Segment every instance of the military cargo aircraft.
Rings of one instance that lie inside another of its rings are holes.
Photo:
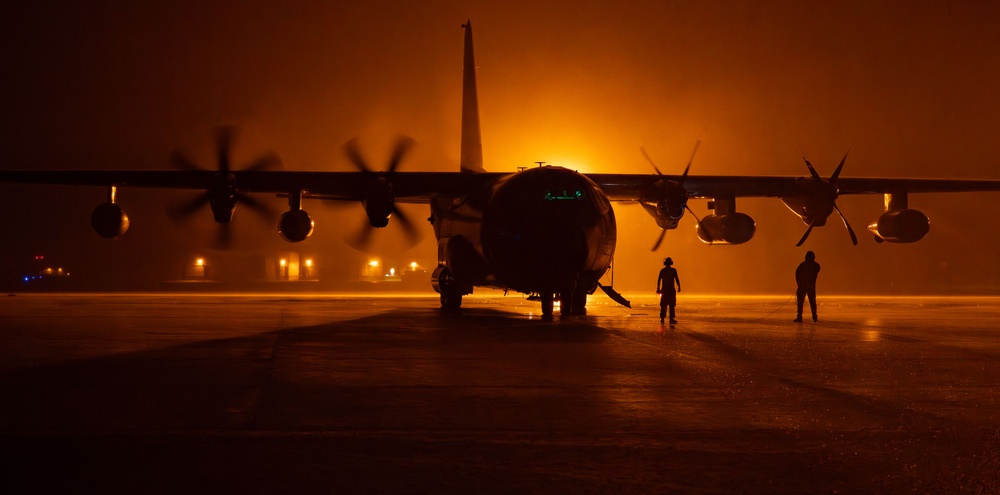
[[[543,317],[551,318],[558,298],[561,316],[584,315],[587,297],[599,287],[623,305],[629,302],[600,281],[610,268],[618,237],[612,202],[638,203],[652,216],[661,231],[653,250],[659,247],[667,230],[676,229],[692,198],[707,199],[712,214],[696,219],[698,238],[709,244],[740,244],[750,241],[757,229],[752,217],[736,209],[737,197],[774,197],[783,203],[806,224],[799,246],[836,211],[855,246],[858,238],[836,203],[840,195],[883,194],[886,208],[868,227],[876,242],[909,243],[921,240],[929,231],[930,221],[921,211],[908,207],[910,193],[1000,191],[1000,181],[841,177],[847,154],[828,179],[823,177],[803,154],[809,177],[689,175],[691,161],[681,175],[666,175],[653,164],[655,174],[583,174],[563,167],[541,166],[513,172],[488,172],[484,169],[471,21],[463,24],[465,38],[460,172],[405,172],[397,170],[411,143],[404,138],[397,142],[385,171],[377,171],[368,164],[352,140],[344,148],[358,172],[304,172],[271,170],[279,159],[268,154],[240,171],[230,167],[231,128],[222,128],[217,135],[218,170],[202,170],[181,153],[174,153],[173,162],[181,170],[61,171],[0,171],[1,182],[99,186],[107,188],[107,200],[92,212],[92,227],[101,236],[114,239],[127,231],[130,219],[115,198],[119,187],[190,189],[203,191],[197,198],[172,210],[173,215],[188,215],[208,204],[216,222],[228,225],[238,204],[256,210],[264,208],[251,194],[275,194],[288,199],[288,210],[279,217],[278,234],[288,242],[302,242],[312,234],[315,222],[303,207],[304,200],[357,201],[363,205],[371,228],[386,228],[391,218],[413,236],[418,227],[397,207],[397,203],[429,204],[431,222],[438,245],[438,264],[430,279],[444,309],[459,309],[463,297],[478,287],[492,287],[530,294],[541,301]]]

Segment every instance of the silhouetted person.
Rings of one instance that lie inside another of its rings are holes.
[[[660,270],[657,281],[657,292],[660,296],[660,322],[663,323],[667,308],[669,307],[669,322],[672,324],[677,323],[675,317],[676,293],[682,291],[681,288],[677,270],[672,267],[673,263],[672,258],[668,257],[663,260],[664,267]],[[676,292],[675,291],[675,281],[676,283]]]
[[[805,256],[805,261],[799,264],[795,272],[797,287],[796,297],[797,299],[797,316],[794,322],[802,322],[803,303],[806,296],[808,296],[813,321],[817,322],[816,289],[816,281],[820,270],[820,266],[815,260],[815,255],[813,251],[808,251]]]

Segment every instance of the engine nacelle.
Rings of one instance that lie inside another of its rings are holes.
[[[395,209],[395,198],[392,189],[392,184],[387,180],[380,178],[377,182],[369,188],[362,203],[368,217],[371,226],[377,228],[387,227],[388,223],[388,219]]]
[[[885,212],[880,216],[876,222],[868,226],[868,230],[874,234],[877,242],[910,243],[921,240],[929,231],[929,220],[921,211],[910,209],[898,209]]]
[[[314,228],[314,223],[309,214],[305,210],[298,209],[287,211],[280,216],[278,227],[280,236],[285,240],[293,243],[302,241],[309,237],[312,233]]]
[[[711,244],[742,244],[752,239],[756,230],[754,220],[746,214],[736,212],[726,215],[706,215],[697,228],[697,234],[701,241]]]
[[[104,238],[113,239],[123,235],[128,229],[130,224],[128,216],[122,208],[117,204],[108,202],[98,205],[94,210],[91,217],[91,224],[96,233]]]

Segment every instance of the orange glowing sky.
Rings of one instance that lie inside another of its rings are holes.
[[[170,151],[180,145],[208,164],[210,129],[224,123],[243,126],[236,163],[269,148],[279,152],[289,170],[352,170],[340,147],[355,135],[373,163],[382,163],[396,134],[407,134],[418,142],[403,170],[446,171],[458,169],[462,23],[470,17],[474,25],[486,169],[507,172],[540,160],[586,172],[652,173],[638,149],[643,145],[665,173],[681,173],[696,140],[702,140],[692,174],[805,175],[796,142],[827,176],[850,147],[845,176],[1000,179],[1000,57],[1000,7],[984,2],[733,2],[729,1],[343,2],[168,2],[146,6],[124,1],[3,8],[0,49],[3,59],[3,168],[167,168]],[[924,210],[933,224],[928,238],[914,245],[878,246],[862,230],[881,213],[881,197],[844,197],[838,203],[862,239],[854,248],[837,219],[813,233],[807,244],[824,266],[820,287],[832,292],[892,292],[902,286],[931,290],[943,282],[998,286],[996,194],[911,196],[910,206]],[[805,250],[793,246],[806,228],[776,200],[747,199],[737,206],[757,220],[757,237],[742,247],[705,246],[695,239],[693,219],[685,218],[658,254],[648,252],[659,230],[635,205],[616,206],[620,227],[615,283],[627,290],[652,291],[661,257],[671,254],[689,292],[738,291],[791,293],[793,271]],[[19,255],[40,244],[66,258],[86,256],[98,265],[143,265],[147,258],[189,251],[204,243],[212,225],[175,226],[166,221],[162,204],[185,197],[177,193],[123,190],[120,195],[134,221],[132,232],[111,247],[89,232],[88,217],[103,191],[3,186],[8,213],[32,205],[30,213],[0,215],[0,227],[19,234],[6,240],[5,256]],[[360,206],[332,209],[306,205],[318,218],[311,249],[354,262],[356,255],[339,241],[362,221]],[[429,225],[422,243],[410,252],[400,253],[395,232],[380,233],[372,250],[432,265],[436,253]],[[237,213],[242,243],[284,248],[275,231]],[[423,208],[407,207],[414,219],[426,217]],[[704,201],[691,201],[696,213],[705,214]]]

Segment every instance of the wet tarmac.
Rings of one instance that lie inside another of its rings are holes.
[[[819,323],[793,324],[794,302],[785,297],[733,298],[680,297],[677,326],[660,326],[654,298],[634,298],[631,311],[595,295],[586,318],[540,322],[537,305],[514,295],[468,297],[462,314],[441,314],[434,298],[351,295],[28,294],[0,298],[0,453],[4,460],[1,493],[999,493],[1000,484],[1000,298],[820,298]]]

